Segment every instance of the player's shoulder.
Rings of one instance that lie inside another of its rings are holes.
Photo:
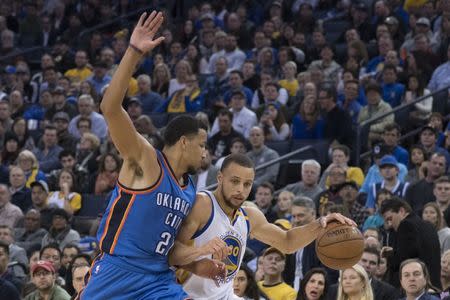
[[[203,219],[203,217],[209,217],[212,212],[213,208],[212,199],[206,192],[197,192],[195,202],[192,213],[194,217],[198,218],[199,217]]]

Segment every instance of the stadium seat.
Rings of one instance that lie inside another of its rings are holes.
[[[155,127],[160,128],[164,127],[167,125],[168,121],[168,114],[164,113],[156,113],[154,114],[150,114],[149,116],[151,119]]]
[[[280,156],[287,154],[290,150],[291,145],[291,141],[274,141],[272,142],[267,142],[266,145],[268,147],[276,151],[277,151]]]
[[[78,212],[77,216],[84,217],[96,217],[105,210],[107,205],[108,201],[109,198],[104,196],[99,196],[91,194],[83,194],[82,197],[82,204],[81,208]]]
[[[300,153],[295,155],[290,159],[303,160],[310,159],[314,159],[318,161],[322,166],[326,165],[328,161],[328,153],[329,145],[328,141],[324,140],[294,140],[291,147],[291,151],[299,149],[303,147],[311,145],[312,148]]]
[[[95,217],[75,216],[74,215],[72,222],[72,229],[76,230],[81,236],[85,236],[89,235],[90,231],[91,228],[97,218]]]

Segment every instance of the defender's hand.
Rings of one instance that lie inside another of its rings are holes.
[[[160,27],[164,19],[162,13],[154,11],[149,15],[145,11],[141,16],[137,24],[132,33],[130,40],[130,44],[136,48],[144,54],[158,46],[164,39],[164,37],[154,38]]]
[[[227,245],[223,240],[218,237],[215,237],[215,238],[211,240],[206,244],[201,247],[201,251],[202,255],[212,255],[212,259],[213,258],[220,261],[224,260],[228,255],[229,250]]]

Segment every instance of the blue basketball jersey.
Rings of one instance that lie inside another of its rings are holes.
[[[168,259],[168,253],[173,244],[182,222],[190,211],[194,203],[196,194],[195,187],[191,179],[186,175],[185,186],[180,186],[168,162],[163,153],[157,151],[157,157],[161,172],[157,182],[150,188],[143,190],[128,189],[118,182],[113,192],[105,213],[101,221],[97,235],[100,250],[110,256],[116,264],[132,271],[143,272],[162,272],[169,270]]]

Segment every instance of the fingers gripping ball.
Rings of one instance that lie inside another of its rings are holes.
[[[356,227],[336,222],[334,222],[327,225],[319,235],[316,241],[316,251],[319,259],[323,264],[332,269],[341,270],[351,267],[359,261],[362,255],[364,248],[364,239],[362,234]]]

